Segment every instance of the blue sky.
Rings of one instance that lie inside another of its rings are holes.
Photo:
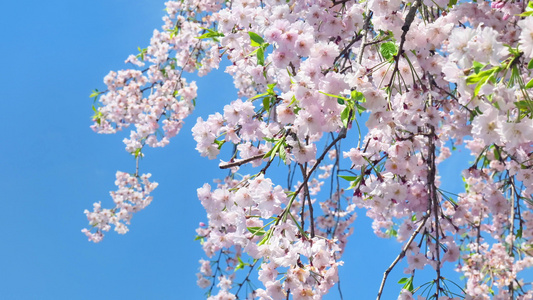
[[[196,197],[196,188],[227,173],[217,169],[218,162],[201,158],[194,149],[195,145],[190,132],[196,118],[220,110],[224,104],[236,98],[230,77],[221,72],[199,79],[198,111],[188,119],[180,135],[165,148],[148,150],[141,164],[141,172],[151,172],[160,185],[153,194],[155,199],[148,208],[134,216],[128,234],[121,236],[111,231],[100,244],[90,244],[80,230],[88,225],[83,209],[91,209],[93,201],[102,201],[103,208],[113,205],[107,192],[114,189],[115,170],[134,172],[134,159],[125,152],[122,142],[124,135],[97,135],[90,129],[92,100],[88,96],[93,88],[104,88],[102,79],[109,71],[125,68],[123,61],[139,47],[146,47],[154,28],[160,28],[164,1],[145,0],[41,1],[7,1],[0,12],[0,53],[3,60],[0,94],[3,114],[0,123],[4,139],[0,151],[0,187],[2,191],[0,215],[1,240],[0,253],[0,299],[202,299],[205,292],[195,285],[199,258],[205,258],[198,242],[193,241],[198,223],[206,220],[205,213]],[[374,238],[365,214],[360,212],[352,242],[347,249],[340,277],[345,299],[374,299],[383,273],[398,253],[400,245],[394,241]],[[440,168],[452,180],[447,187],[456,191],[462,185],[457,168],[460,161],[450,161]],[[399,291],[396,281],[403,276],[401,266],[389,278],[384,299],[394,299]],[[338,299],[335,288],[327,299]]]

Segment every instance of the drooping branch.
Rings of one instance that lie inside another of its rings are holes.
[[[411,25],[414,20],[418,8],[421,4],[421,0],[415,0],[415,1],[410,8],[408,13],[405,19],[404,25],[402,27],[403,32],[401,36],[400,43],[396,56],[394,57],[395,61],[395,65],[388,86],[391,87],[395,77],[395,75],[398,71],[400,58],[403,54],[403,46],[405,42],[407,32],[409,31]]]
[[[304,176],[303,181],[299,186],[297,190],[294,193],[295,196],[298,195],[307,183],[313,173],[320,164],[327,154],[331,148],[335,145],[341,140],[345,138],[347,133],[347,128],[343,127],[340,131],[336,138],[326,147],[321,155],[316,161],[316,162],[307,174],[307,175]],[[287,214],[288,213],[291,206],[292,202],[289,202],[289,204],[278,217],[278,221],[276,222],[276,226],[282,218],[280,217]]]
[[[428,218],[429,218],[431,214],[430,210],[429,212],[428,210],[422,219],[420,224],[417,228],[411,235],[409,239],[406,243],[402,249],[400,253],[391,264],[384,273],[384,275],[378,292],[377,299],[378,300],[380,300],[385,284],[389,274],[400,260],[404,257],[410,245],[419,233],[424,226]]]
[[[313,207],[311,201],[308,184],[307,181],[304,185],[304,199],[302,205],[302,228],[303,226],[303,215],[306,199],[308,203],[309,212],[310,216],[310,230],[311,238],[315,237],[314,220]],[[299,164],[300,168],[301,171],[303,176],[306,177],[307,164],[305,167],[301,164]]]
[[[368,5],[368,3],[367,3],[365,12],[366,16],[365,22],[363,26],[362,35],[362,42],[359,49],[358,56],[358,63],[361,65],[365,46],[366,47],[367,40],[368,30],[370,26],[370,22],[373,14],[373,12],[369,10]]]
[[[436,285],[435,298],[438,300],[439,296],[440,288],[441,272],[440,249],[440,238],[439,227],[440,229],[439,218],[440,216],[439,211],[440,207],[438,199],[436,184],[435,180],[436,178],[436,156],[435,154],[436,150],[434,141],[436,137],[435,134],[435,128],[431,125],[427,125],[429,132],[427,137],[428,141],[428,156],[427,160],[428,168],[428,173],[427,180],[429,195],[429,205],[434,217],[435,227],[435,245],[436,267],[435,267],[437,275],[436,281]]]

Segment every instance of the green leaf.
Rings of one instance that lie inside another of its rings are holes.
[[[413,285],[413,277],[409,278],[402,278],[397,282],[400,284],[404,284],[403,289],[409,290],[411,293],[414,290]]]
[[[99,111],[97,109],[93,104],[92,110],[93,109],[94,113],[95,112],[92,118],[92,120],[98,124],[99,125],[101,125],[101,119],[103,116],[103,114]]]
[[[270,109],[270,98],[268,97],[263,98],[263,101],[262,101],[264,109],[267,111],[271,110]]]
[[[495,69],[493,68],[488,70],[487,70],[468,76],[466,80],[467,85],[474,84],[480,82],[486,82],[488,78],[489,77],[494,74]]]
[[[272,84],[267,84],[267,88],[268,86],[267,91],[270,95],[271,94],[275,95],[274,90],[274,89],[277,84],[278,83],[270,83]]]
[[[392,42],[385,42],[387,43],[382,43],[380,46],[380,52],[383,57],[387,60],[388,60],[392,59],[395,54],[396,56],[397,51],[396,44]]]
[[[89,97],[92,98],[98,97],[100,95],[100,91],[99,93],[98,89],[95,89],[95,91],[94,89]]]
[[[344,108],[344,109],[341,113],[341,120],[344,126],[345,127],[347,128],[351,118],[351,113],[352,109],[348,106]]]
[[[268,95],[268,93],[262,93],[264,94],[260,94],[253,97],[247,100],[251,101],[254,100],[258,98],[264,97]]]
[[[351,99],[357,102],[365,102],[364,94],[358,91],[354,90],[351,93]]]
[[[343,99],[339,98],[338,97],[337,101],[340,105],[344,105],[345,103],[345,101]]]
[[[408,282],[409,280],[409,278],[402,278],[397,282],[400,284],[404,284]]]
[[[514,102],[515,106],[520,110],[524,110],[527,111],[533,104],[533,103],[530,103],[526,100],[522,100],[520,101]]]
[[[358,176],[352,176],[338,175],[338,177],[339,177],[346,180],[352,182],[350,181],[354,181],[360,177]]]
[[[494,148],[494,156],[495,160],[500,160],[501,156],[501,152],[500,152],[499,148],[495,147],[497,148]]]
[[[264,52],[263,48],[258,48],[257,53],[257,64],[263,66],[264,66]]]
[[[253,235],[260,236],[264,235],[267,232],[261,227],[247,227],[247,230],[251,232]]]
[[[244,268],[245,265],[243,263],[239,263],[235,268],[234,270],[235,272],[241,269],[245,269]]]
[[[242,269],[246,266],[250,264],[247,263],[244,263],[240,257],[237,257],[239,264],[235,267],[234,271],[239,271],[237,270]]]
[[[282,161],[286,164],[288,164],[286,153],[285,147],[281,146],[283,147],[280,147],[279,151],[279,155]]]
[[[200,39],[213,38],[213,40],[218,41],[217,37],[223,37],[224,35],[223,33],[215,32],[211,31],[213,32],[208,32],[198,37],[195,38]]]
[[[528,106],[526,101],[525,100],[521,100],[521,101],[514,102],[515,106],[519,109],[521,110],[526,109],[527,109]]]
[[[135,158],[139,158],[137,157],[142,156],[142,148],[137,148],[133,154]]]
[[[348,99],[342,96],[330,94],[320,91],[319,92],[319,93],[324,94],[324,95],[332,97],[343,100],[343,101],[347,101]]]
[[[255,33],[250,31],[250,32],[247,33],[249,34],[251,41],[251,46],[255,47],[259,47],[264,44],[264,40],[262,37]]]
[[[529,89],[533,87],[533,79],[531,79],[525,86],[526,89]]]
[[[138,47],[139,54],[135,57],[142,59],[140,60],[144,60],[145,56],[145,55],[147,52],[147,48],[140,49],[142,48]]]
[[[533,15],[533,11],[528,11],[523,13],[522,13],[517,16],[521,17],[527,17]]]
[[[486,66],[480,63],[481,62],[474,61],[473,64],[473,68],[475,73],[477,74]]]
[[[270,154],[270,160],[273,160],[277,152],[278,152],[281,145],[281,142],[280,141],[276,143],[274,147],[273,147],[271,151],[273,151]]]
[[[205,237],[198,235],[197,235],[194,240],[195,241],[199,240],[201,245],[203,245],[205,241]]]
[[[226,142],[225,140],[219,141],[220,140],[215,140],[214,143],[218,145],[218,149],[220,150],[225,143]]]
[[[365,108],[359,104],[357,103],[355,103],[356,108],[357,106],[358,114],[361,115],[365,110],[366,112],[366,108]]]
[[[473,98],[474,97],[476,97],[483,86],[492,78],[493,78],[492,75],[490,76],[483,79],[485,80],[483,80],[478,83],[477,84],[474,90]]]
[[[407,285],[406,283],[406,286],[403,287],[411,292],[413,292],[414,289],[413,284],[412,278]]]
[[[224,34],[216,31],[212,29],[208,28],[200,27],[202,29],[206,31],[208,31],[202,35],[198,37],[195,38],[200,39],[211,38],[215,41],[218,41],[217,37],[224,37]]]

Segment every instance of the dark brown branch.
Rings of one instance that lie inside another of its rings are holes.
[[[226,169],[238,166],[240,166],[247,163],[258,159],[262,159],[263,158],[265,154],[263,153],[264,154],[260,154],[244,159],[236,160],[232,162],[224,163],[220,163],[219,166],[220,169]]]
[[[347,128],[342,128],[338,135],[337,136],[325,149],[321,155],[316,161],[316,162],[308,173],[308,175],[303,177],[303,183],[299,185],[298,189],[294,192],[295,196],[299,194],[304,186],[308,181],[313,173],[320,164],[327,154],[330,149],[339,141],[345,138],[347,132]],[[289,204],[284,210],[278,217],[278,219],[276,223],[276,226],[280,222],[282,218],[280,217],[288,213],[290,208]]]
[[[333,3],[332,7],[333,7],[337,5],[343,4],[343,5],[348,2],[353,1],[351,0],[342,0],[338,1],[332,1],[332,5]]]
[[[438,199],[435,181],[436,175],[436,164],[435,162],[436,158],[435,151],[436,151],[434,142],[435,136],[435,130],[432,125],[428,125],[429,133],[427,137],[429,145],[427,162],[429,170],[428,171],[428,187],[430,200],[429,203],[433,211],[435,226],[435,245],[436,267],[436,271],[437,275],[436,284],[435,299],[439,299],[441,272],[440,250],[439,215],[439,207],[440,207]]]
[[[238,288],[235,294],[237,297],[238,299],[238,294],[244,284],[248,281],[250,281],[249,278],[251,274],[254,269],[255,266],[259,260],[255,260],[255,261],[252,265],[248,265],[250,266],[250,269],[247,275],[243,281],[239,284],[238,283]]]
[[[405,42],[406,35],[409,30],[410,26],[414,20],[417,11],[419,6],[421,5],[421,1],[419,0],[415,0],[415,1],[412,5],[405,19],[404,25],[402,26],[402,30],[403,32],[401,36],[400,44],[397,55],[394,57],[395,61],[395,65],[393,71],[390,81],[388,85],[390,87],[392,87],[392,83],[393,83],[396,72],[398,72],[399,62],[400,58],[403,54],[403,46]]]
[[[350,50],[354,43],[360,40],[364,36],[360,35],[356,35],[350,42],[341,52],[335,59],[333,64],[335,65],[336,62],[342,57],[348,54]]]
[[[509,248],[509,256],[513,257],[514,241],[514,232],[515,210],[515,195],[517,195],[517,192],[516,192],[514,183],[511,176],[510,180],[511,182],[511,207],[510,226],[510,230],[509,234],[511,235],[511,244]],[[514,298],[514,283],[511,281],[508,286],[509,292],[510,293],[512,298]]]
[[[387,269],[384,273],[384,275],[378,293],[377,300],[381,300],[381,295],[383,291],[385,283],[387,279],[388,275],[399,261],[404,257],[408,248],[425,224],[430,215],[430,211],[427,211],[426,214],[421,221],[421,223],[413,233],[402,249],[400,253],[393,262]]]
[[[307,181],[304,185],[304,199],[302,205],[302,229],[303,227],[303,215],[305,204],[306,198],[307,200],[309,209],[310,217],[310,230],[311,238],[315,237],[314,222],[313,207],[311,201],[308,184]],[[301,171],[304,178],[306,177],[307,163],[305,167],[301,164],[299,164],[300,166]]]
[[[372,17],[373,13],[373,12],[368,9],[368,2],[366,8],[365,14],[366,12],[366,17],[362,32],[362,43],[361,43],[358,55],[358,63],[361,64],[363,56],[364,48],[366,47],[367,39],[368,29],[370,26],[370,21]]]

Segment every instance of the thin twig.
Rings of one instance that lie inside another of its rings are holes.
[[[381,295],[383,291],[385,283],[387,279],[388,275],[399,261],[405,256],[407,250],[412,242],[418,234],[425,224],[430,215],[430,211],[427,211],[426,214],[421,221],[421,223],[413,233],[407,242],[402,249],[400,253],[393,262],[387,269],[384,273],[384,275],[378,293],[377,300],[381,300]]]
[[[516,193],[514,183],[511,176],[511,206],[510,227],[510,232],[509,232],[511,244],[509,248],[509,256],[513,257],[514,239],[514,232],[515,206],[516,202],[515,201],[515,197]],[[508,288],[512,298],[514,298],[514,285],[512,281],[509,284]]]
[[[299,194],[304,186],[308,181],[313,173],[320,164],[327,154],[330,149],[339,141],[345,138],[347,132],[347,128],[343,127],[340,131],[336,138],[327,146],[322,154],[316,161],[316,162],[308,173],[303,179],[303,183],[299,185],[298,189],[294,192],[294,197]],[[289,212],[291,206],[292,200],[291,198],[291,200],[287,206],[283,211],[278,217],[276,224],[277,226],[282,219],[281,217]]]
[[[307,181],[304,185],[304,199],[302,205],[302,229],[303,227],[303,215],[305,204],[306,198],[307,200],[309,209],[310,217],[310,228],[311,238],[315,237],[314,222],[313,207],[311,201],[308,184]],[[306,177],[307,164],[305,167],[301,164],[299,164],[303,176]]]
[[[365,10],[366,17],[362,32],[362,42],[359,49],[358,56],[358,63],[361,64],[362,62],[363,54],[365,46],[366,48],[368,30],[373,13],[373,12],[369,10],[368,3],[369,2],[367,2]]]
[[[409,31],[410,26],[414,20],[418,7],[422,4],[420,0],[415,0],[415,1],[412,5],[405,19],[405,22],[401,29],[402,29],[403,33],[402,33],[399,47],[397,55],[393,58],[395,59],[395,64],[391,78],[388,86],[391,87],[396,73],[398,71],[400,56],[403,55],[403,46],[405,42],[407,32]]]
[[[260,154],[244,159],[236,160],[232,162],[224,163],[220,163],[219,166],[220,169],[226,169],[242,165],[255,160],[263,158],[265,154],[263,153],[264,154]]]

